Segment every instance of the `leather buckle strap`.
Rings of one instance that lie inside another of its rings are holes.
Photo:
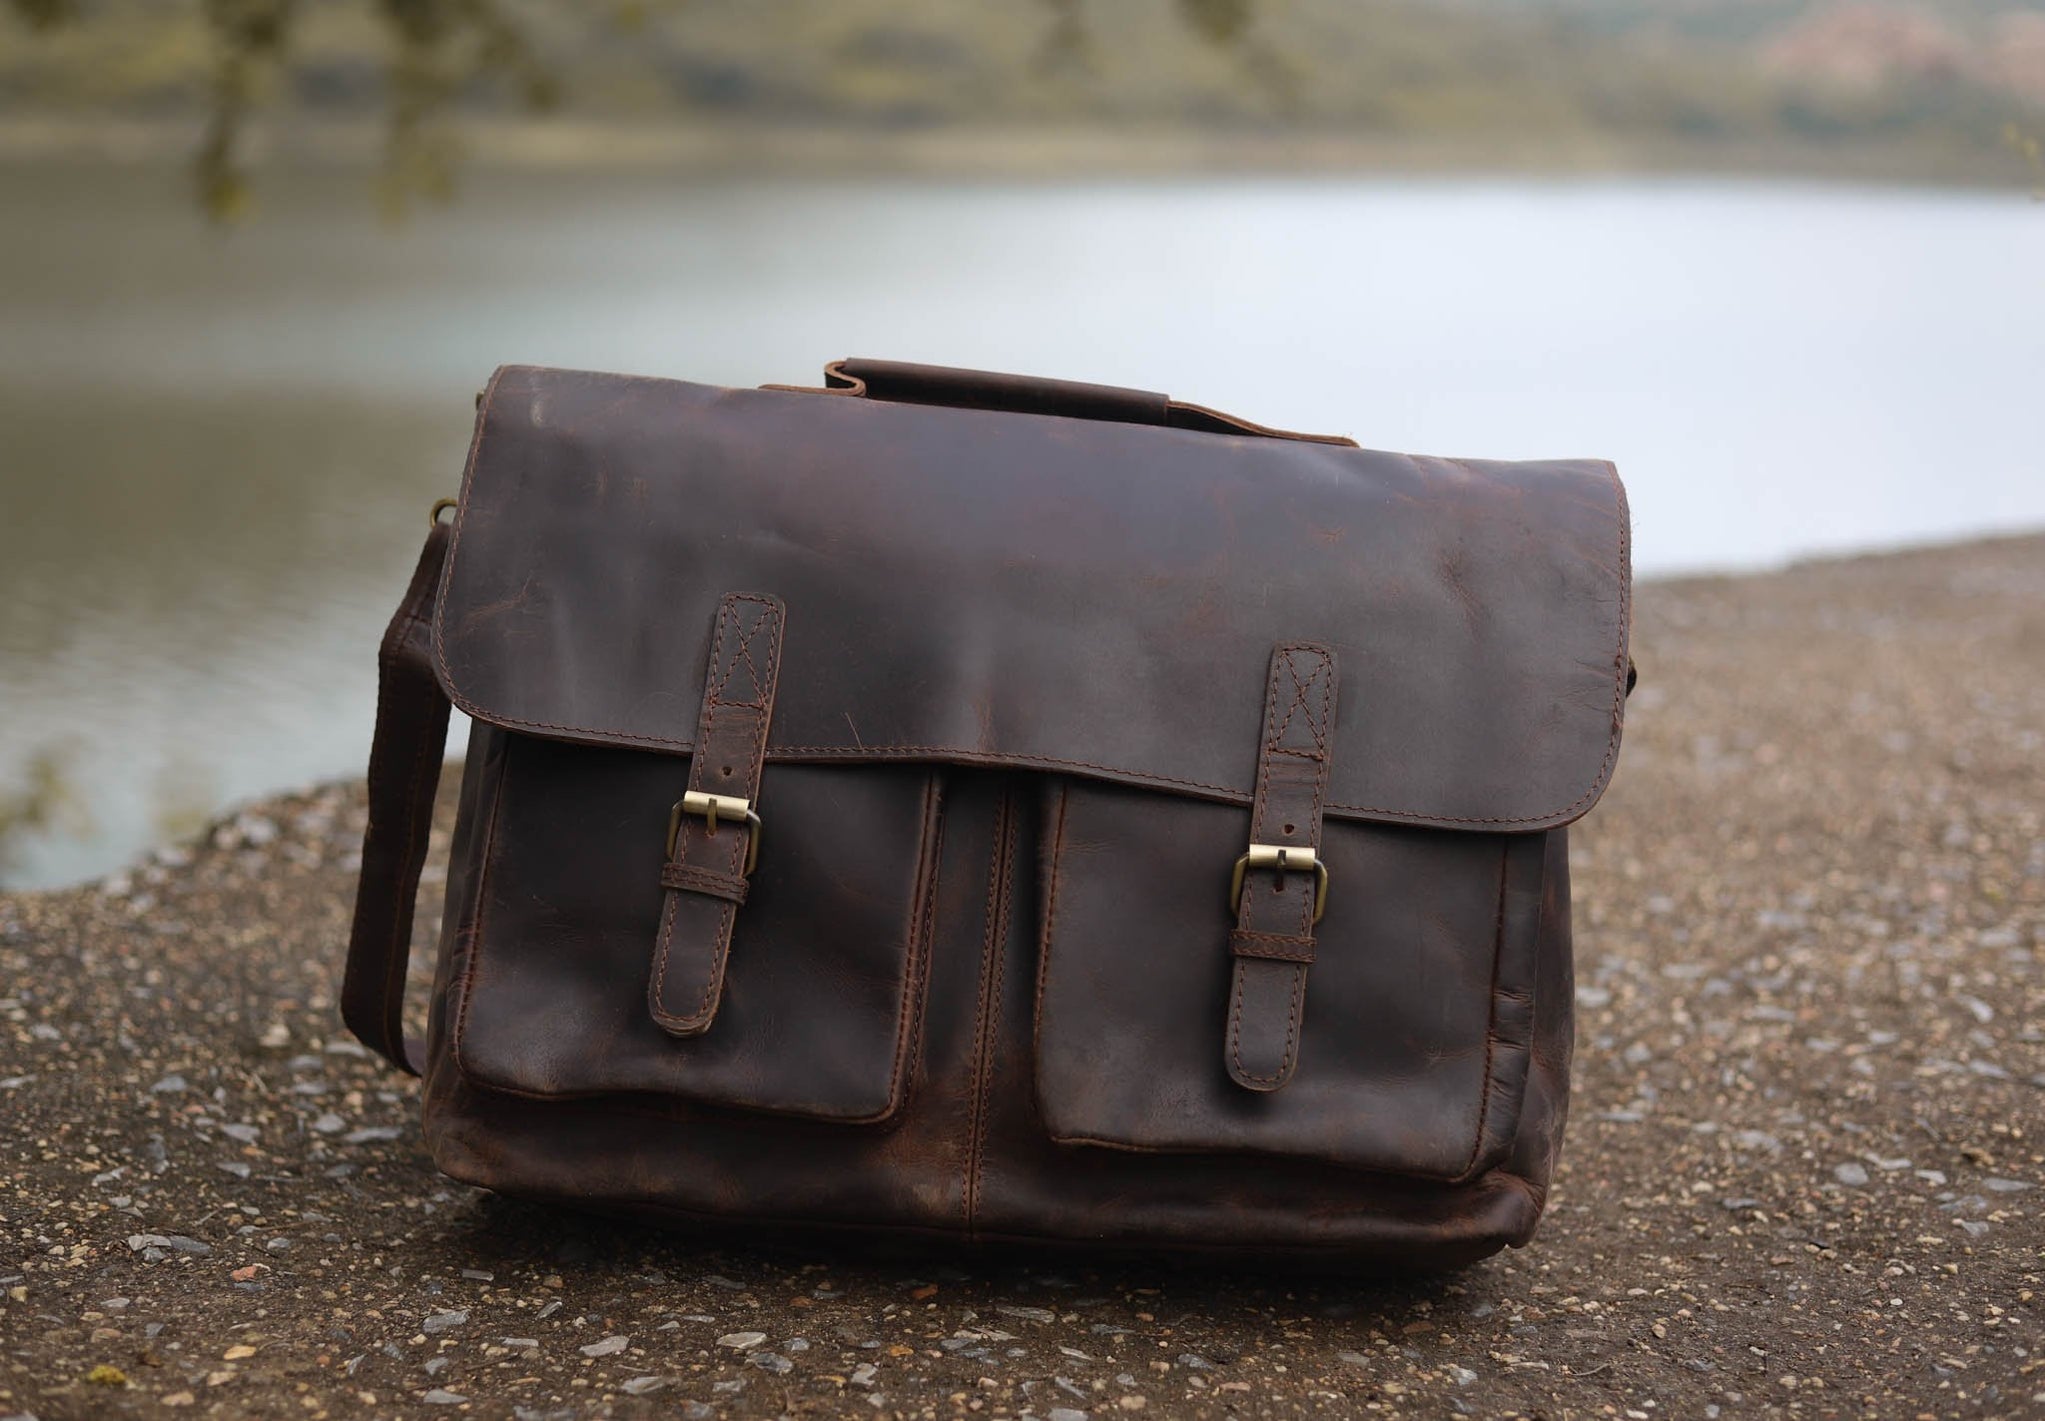
[[[1230,940],[1232,979],[1224,1058],[1232,1080],[1247,1089],[1266,1093],[1284,1087],[1300,1057],[1307,973],[1314,956],[1314,930],[1328,906],[1328,872],[1319,852],[1337,693],[1337,671],[1332,651],[1314,643],[1281,643],[1271,661],[1248,851],[1236,861],[1229,894],[1236,921]]]
[[[687,790],[670,812],[661,882],[665,891],[648,988],[649,1012],[664,1030],[678,1036],[698,1035],[709,1029],[720,1003],[734,924],[759,854],[761,820],[756,811],[780,660],[785,609],[778,598],[734,592],[722,598],[716,620]]]

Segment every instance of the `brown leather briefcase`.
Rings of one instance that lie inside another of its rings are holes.
[[[383,642],[368,831],[343,1003],[348,1026],[401,1068],[424,1074],[424,1137],[440,1169],[496,1191],[669,1219],[1406,1267],[1454,1266],[1532,1236],[1566,1117],[1573,995],[1566,826],[1589,811],[1613,774],[1629,677],[1629,521],[1609,463],[1421,459],[1263,427],[1147,392],[871,361],[842,361],[820,389],[737,389],[526,367],[500,369],[482,398],[465,480]],[[472,718],[424,1049],[406,1042],[401,1016],[411,925],[451,702]]]

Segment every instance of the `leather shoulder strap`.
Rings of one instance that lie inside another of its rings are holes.
[[[369,813],[341,1000],[342,1018],[355,1037],[403,1071],[420,1075],[425,1057],[420,1043],[405,1036],[402,1012],[417,889],[431,829],[436,789],[444,758],[450,706],[433,673],[430,642],[432,614],[450,536],[447,526],[436,524],[427,540],[403,600],[384,635],[380,648],[378,701],[368,775]]]

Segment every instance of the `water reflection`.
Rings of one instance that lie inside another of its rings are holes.
[[[360,766],[373,707],[374,636],[406,575],[431,497],[452,485],[468,429],[463,409],[422,413],[363,399],[209,399],[120,390],[86,393],[0,391],[0,427],[7,430],[6,518],[0,520],[0,681],[6,686],[0,745],[0,882],[53,882],[110,867],[152,840],[188,834],[229,801]]]
[[[297,173],[266,182],[261,219],[225,238],[196,222],[175,171],[78,167],[0,170],[0,825],[0,881],[49,884],[107,870],[163,834],[184,832],[236,799],[361,770],[373,711],[375,638],[406,577],[431,499],[452,489],[469,432],[471,394],[497,362],[522,360],[746,383],[811,379],[823,359],[857,352],[1162,387],[1289,427],[1344,430],[1375,446],[1503,457],[1605,454],[1627,471],[1643,570],[1751,564],[1813,550],[2045,524],[2034,406],[2045,376],[2044,210],[2016,196],[1738,184],[1175,180],[1127,184],[695,183],[643,174],[478,173],[454,209],[394,232],[380,226],[359,175]]]

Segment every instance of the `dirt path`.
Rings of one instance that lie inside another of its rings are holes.
[[[332,999],[362,812],[358,788],[337,788],[252,808],[208,840],[81,891],[0,898],[0,1226],[0,1417],[435,1415],[542,1417],[777,1415],[1342,1414],[1608,1416],[2045,1416],[2045,537],[1642,589],[1636,645],[1643,672],[1616,786],[1576,844],[1580,1013],[1576,1103],[1553,1209],[1535,1246],[1442,1280],[1363,1284],[927,1259],[894,1263],[720,1248],[495,1199],[437,1177],[420,1153],[413,1089],[372,1064],[339,1030]]]

